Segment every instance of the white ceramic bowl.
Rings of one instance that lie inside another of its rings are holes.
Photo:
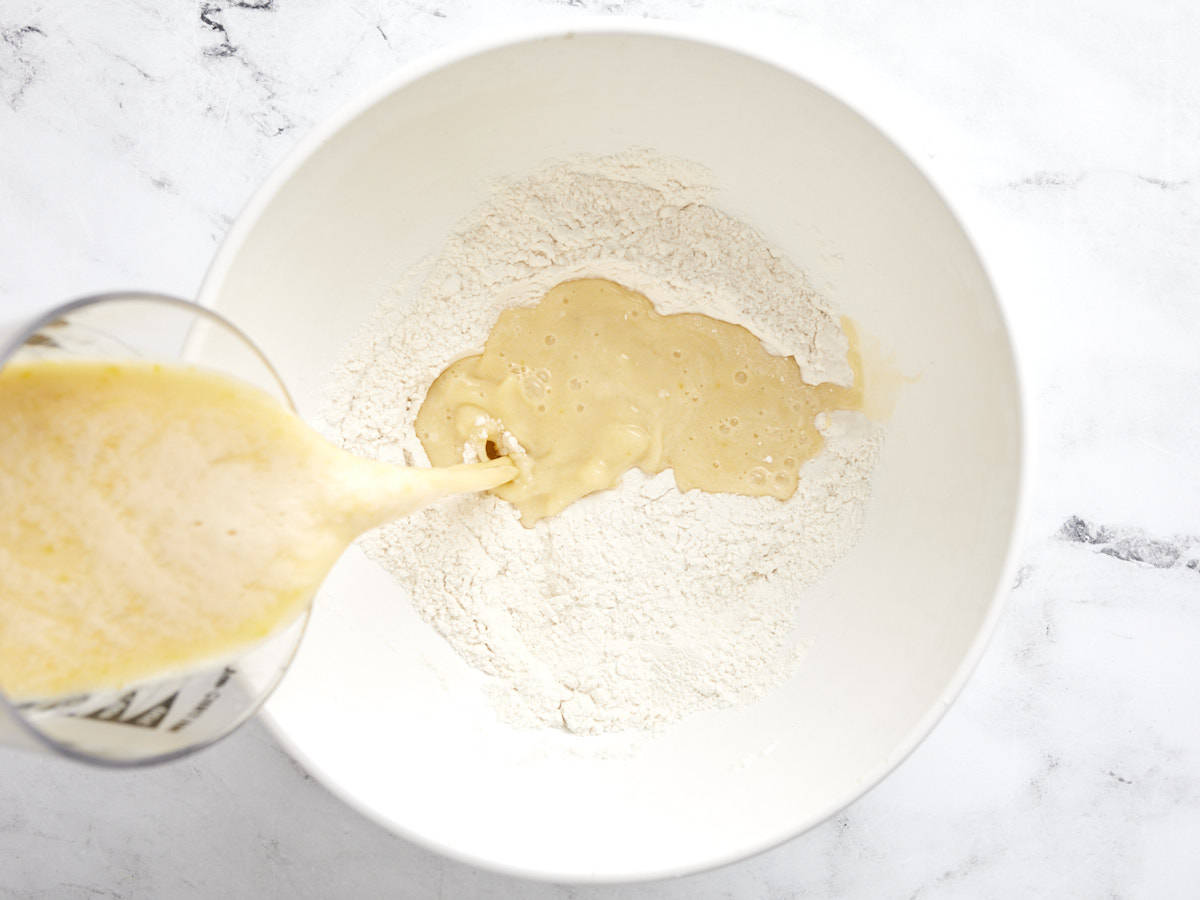
[[[743,857],[796,835],[851,802],[885,775],[926,735],[962,686],[998,613],[997,587],[1004,573],[1019,503],[1023,426],[1012,348],[997,299],[969,238],[937,191],[898,147],[851,109],[804,78],[753,55],[660,31],[600,28],[551,33],[456,54],[397,77],[313,136],[267,184],[235,226],[209,274],[201,297],[253,334],[293,391],[300,410],[313,413],[339,351],[410,266],[437,249],[451,226],[484,198],[488,179],[528,172],[551,158],[643,147],[701,162],[717,176],[719,205],[756,226],[870,333],[881,337],[918,381],[904,390],[892,419],[861,542],[800,611],[802,631],[815,642],[796,678],[755,706],[696,716],[624,759],[574,758],[546,735],[513,731],[494,723],[475,676],[413,612],[402,589],[355,550],[335,569],[318,600],[304,646],[267,711],[277,733],[318,777],[348,801],[403,836],[478,865],[559,881],[630,880],[693,871]]]

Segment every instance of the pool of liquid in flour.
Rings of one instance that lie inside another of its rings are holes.
[[[516,506],[528,527],[592,492],[615,487],[624,472],[636,467],[652,475],[671,467],[679,491],[694,489],[787,499],[795,493],[801,465],[822,450],[821,416],[833,410],[860,410],[863,405],[862,370],[854,330],[844,321],[850,340],[848,359],[855,378],[851,385],[805,383],[795,358],[771,355],[748,329],[701,314],[660,315],[646,296],[606,279],[579,279],[558,284],[536,306],[506,310],[500,315],[481,354],[460,359],[445,370],[431,386],[416,420],[416,432],[434,465],[450,465],[471,458],[513,457],[520,475],[493,491]]]

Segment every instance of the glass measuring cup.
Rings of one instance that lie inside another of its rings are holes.
[[[110,690],[15,704],[0,692],[0,744],[47,752],[108,766],[131,766],[170,760],[222,739],[255,713],[280,680],[296,652],[308,618],[307,611],[284,628],[237,655],[203,666]],[[12,362],[51,359],[184,361],[237,377],[267,392],[295,411],[289,395],[272,366],[246,336],[221,316],[194,303],[162,295],[131,292],[91,296],[57,307],[28,323],[0,328],[0,369]]]

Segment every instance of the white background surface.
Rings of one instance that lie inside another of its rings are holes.
[[[703,876],[618,889],[531,885],[450,862],[392,836],[342,805],[292,763],[257,723],[203,755],[139,774],[99,772],[0,750],[0,895],[69,897],[592,897],[1193,897],[1200,879],[1200,660],[1200,537],[1200,377],[1200,81],[1194,61],[1200,14],[1190,3],[885,3],[693,2],[298,2],[258,0],[167,5],[7,1],[0,8],[0,318],[19,317],[80,294],[131,286],[192,295],[220,237],[253,188],[308,128],[380,77],[429,50],[530,17],[619,12],[756,30],[844,79],[829,85],[899,139],[947,191],[982,246],[1013,319],[1038,427],[1032,505],[1021,571],[996,639],[967,691],[929,740],[878,789],[815,831],[757,858]]]

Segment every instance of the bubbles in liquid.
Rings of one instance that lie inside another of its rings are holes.
[[[663,455],[646,463],[660,470],[669,461],[695,487],[785,498],[796,488],[799,470],[822,445],[821,433],[811,425],[817,412],[840,396],[801,382],[795,361],[763,356],[741,331],[729,332],[730,325],[698,317],[675,319],[652,314],[649,306],[617,303],[608,293],[592,297],[589,291],[604,286],[581,282],[568,294],[558,287],[541,312],[508,337],[513,341],[496,367],[502,372],[512,362],[517,381],[477,389],[472,381],[461,384],[462,402],[518,402],[531,430],[563,429],[552,443],[557,452],[566,441],[588,456],[596,439],[591,428],[580,428],[585,419],[614,416],[622,423],[657,435],[646,451]],[[547,475],[574,474],[556,457],[543,465]],[[616,441],[610,449],[615,464],[627,464],[626,441]],[[567,396],[554,396],[550,383],[567,388]],[[552,304],[577,306],[575,314],[559,311]],[[553,379],[535,363],[554,364]],[[567,415],[573,408],[579,420],[572,429]],[[557,349],[559,328],[564,329],[562,350]],[[595,410],[590,397],[597,390]]]
[[[525,397],[531,401],[541,400],[552,391],[549,384],[551,378],[549,370],[543,368],[535,372],[523,367],[517,377],[520,379],[520,387]]]

